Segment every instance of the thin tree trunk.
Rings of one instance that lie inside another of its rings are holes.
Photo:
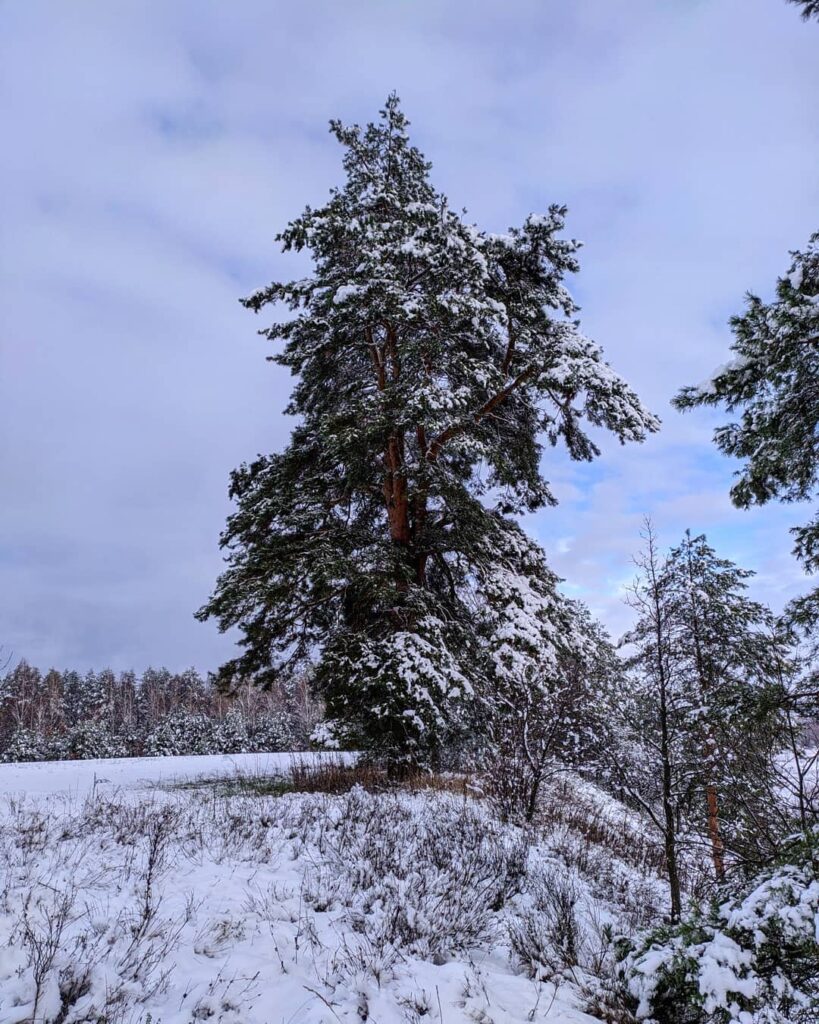
[[[648,563],[651,585],[651,595],[656,643],[656,664],[659,687],[660,715],[660,748],[662,767],[662,798],[664,822],[663,836],[670,894],[672,924],[681,918],[681,889],[677,857],[676,828],[673,797],[673,779],[669,725],[668,690],[668,675],[665,657],[667,642],[663,627],[663,609],[660,594],[660,582],[657,576],[653,530],[649,526],[648,539]]]
[[[706,787],[707,819],[712,852],[712,858],[718,883],[722,883],[725,878],[724,843],[722,838],[719,820],[719,814],[717,788],[710,782]]]
[[[661,746],[662,772],[663,806],[665,827],[664,832],[664,843],[671,902],[671,920],[674,924],[681,917],[681,890],[677,860],[676,839],[676,826],[673,802],[673,783],[671,766],[665,670],[661,662],[660,667],[661,680],[660,695]],[[658,621],[658,635],[661,635],[661,628]]]

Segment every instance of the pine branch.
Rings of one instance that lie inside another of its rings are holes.
[[[510,395],[535,374],[536,370],[535,366],[531,366],[519,374],[510,384],[495,395],[471,416],[472,423],[467,421],[452,425],[444,429],[432,440],[427,451],[427,459],[432,462],[436,461],[441,450],[448,441],[469,429],[471,425],[477,425],[497,407],[503,403]]]

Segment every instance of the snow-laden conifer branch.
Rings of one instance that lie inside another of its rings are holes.
[[[313,275],[288,283],[274,283],[244,301],[255,312],[278,303],[289,313],[262,333],[281,346],[273,358],[297,378],[287,411],[301,418],[288,449],[236,471],[231,492],[238,503],[223,537],[229,564],[202,616],[215,615],[223,628],[240,627],[246,651],[229,672],[270,672],[294,657],[317,658],[317,679],[333,715],[348,722],[350,741],[418,753],[441,742],[448,731],[466,728],[480,683],[500,673],[490,592],[499,572],[513,571],[544,599],[542,607],[513,600],[520,621],[530,620],[517,639],[538,634],[566,614],[546,564],[519,541],[510,515],[555,503],[541,469],[543,442],[564,444],[574,459],[591,459],[600,453],[588,427],[604,427],[622,442],[643,440],[659,423],[580,331],[565,276],[578,270],[578,242],[561,237],[567,210],[557,204],[503,234],[489,234],[466,222],[429,181],[430,165],[411,143],[397,97],[391,95],[378,122],[364,126],[330,123],[343,148],[344,181],[323,206],[306,208],[279,236],[283,250],[309,250]]]

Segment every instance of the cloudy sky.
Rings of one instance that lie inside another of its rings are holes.
[[[307,203],[319,204],[340,175],[339,150],[325,128],[330,116],[362,122],[374,116],[390,89],[398,90],[438,185],[482,227],[499,231],[556,201],[569,204],[569,232],[585,242],[582,271],[572,284],[587,331],[664,421],[664,431],[643,446],[622,449],[610,441],[598,464],[577,466],[550,452],[545,469],[563,503],[529,521],[572,593],[583,595],[616,631],[628,621],[621,599],[643,514],[652,515],[664,543],[674,543],[686,527],[706,532],[723,553],[758,571],[754,593],[777,606],[805,585],[790,555],[789,526],[808,516],[797,507],[734,511],[726,495],[734,467],[708,444],[716,418],[702,412],[681,417],[667,403],[679,384],[699,382],[725,358],[730,336],[725,322],[750,288],[768,297],[789,256],[819,223],[819,27],[779,0],[235,0],[0,0],[0,81],[3,133],[0,176],[0,644],[41,667],[214,667],[231,652],[232,639],[192,620],[221,567],[217,539],[227,511],[227,473],[243,459],[283,446],[291,426],[281,414],[289,388],[287,373],[265,362],[266,344],[236,299],[272,279],[304,269],[277,251],[273,235]]]

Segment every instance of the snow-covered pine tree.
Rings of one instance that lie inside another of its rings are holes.
[[[294,747],[294,729],[291,717],[282,711],[270,711],[259,716],[251,733],[249,749],[253,752],[265,752],[292,751],[299,748]]]
[[[210,695],[208,691],[206,680],[201,677],[195,668],[191,667],[170,677],[168,685],[168,697],[172,704],[173,708],[182,707],[189,711],[203,711],[208,707]]]
[[[199,754],[207,754],[216,752],[215,730],[213,721],[203,714],[186,712],[180,709],[169,713],[150,732],[145,741],[145,755],[150,756],[161,756]]]
[[[819,233],[813,235],[804,251],[793,253],[789,273],[777,282],[776,299],[768,304],[750,294],[745,313],[731,319],[733,360],[716,370],[707,384],[682,389],[673,403],[682,410],[704,405],[724,406],[729,413],[738,413],[738,420],[715,430],[715,444],[724,453],[744,461],[730,495],[735,505],[744,508],[776,499],[787,502],[816,499],[819,489],[819,260]],[[795,553],[809,573],[819,571],[819,512],[809,524],[794,529]],[[814,590],[794,605],[796,616],[806,623],[819,621],[819,589]]]
[[[776,703],[765,698],[778,683],[787,659],[786,638],[778,632],[770,610],[746,596],[747,581],[755,574],[719,557],[703,535],[693,536],[687,530],[681,544],[671,550],[664,567],[669,639],[672,647],[674,685],[690,751],[688,761],[702,789],[704,814],[716,877],[721,881],[725,874],[725,840],[721,818],[721,798],[724,794],[736,802],[755,780],[744,776],[743,754],[744,738],[766,709],[770,719],[771,757],[776,726]]]
[[[436,744],[457,722],[489,660],[481,640],[492,614],[481,585],[499,565],[498,550],[530,581],[531,595],[554,584],[520,547],[522,535],[510,516],[555,502],[541,471],[542,441],[565,444],[573,459],[593,459],[599,452],[583,421],[611,431],[621,442],[640,441],[659,424],[579,329],[574,304],[561,279],[577,269],[578,243],[561,239],[565,210],[559,205],[500,236],[467,224],[429,182],[429,165],[408,139],[406,118],[393,94],[377,122],[363,128],[331,122],[331,130],[344,148],[345,182],[320,209],[308,208],[279,235],[284,251],[310,250],[315,272],[302,280],[273,284],[244,301],[254,312],[281,302],[292,314],[262,333],[285,344],[274,359],[298,377],[287,412],[300,417],[287,450],[239,467],[232,475],[231,494],[237,504],[221,539],[229,563],[199,618],[216,617],[222,630],[239,626],[245,653],[222,668],[223,683],[242,677],[268,682],[284,667],[315,656],[315,678],[332,718],[344,724],[345,741],[413,755]],[[529,614],[528,595],[520,595],[520,619]],[[538,600],[533,615],[549,614]]]
[[[85,716],[84,679],[82,675],[73,669],[63,672],[63,714],[66,726],[70,728],[82,721]]]
[[[122,736],[130,749],[135,748],[139,742],[138,689],[136,675],[132,670],[120,673],[114,693],[113,703],[110,714],[113,725],[112,730]]]
[[[42,723],[41,704],[43,689],[43,679],[40,671],[23,660],[4,676],[0,688],[0,732],[8,733],[18,727],[40,732]]]
[[[70,728],[102,714],[106,708],[108,676],[90,671],[84,676],[74,671],[69,671],[63,675],[63,693],[64,715],[66,724]]]
[[[215,750],[221,753],[243,753],[250,750],[251,742],[248,733],[247,723],[241,708],[231,708],[214,730],[214,744]]]
[[[91,718],[78,723],[53,745],[53,756],[77,760],[122,757],[128,756],[128,749],[122,737],[113,735],[105,721]]]
[[[637,560],[639,573],[628,602],[638,611],[636,624],[621,642],[628,648],[627,664],[633,672],[610,703],[609,721],[601,724],[609,738],[609,773],[629,797],[641,805],[662,836],[671,873],[672,917],[680,915],[680,888],[674,879],[681,844],[707,836],[717,879],[725,877],[726,849],[734,853],[763,846],[749,833],[758,832],[764,820],[782,820],[782,807],[769,814],[775,759],[783,740],[781,675],[788,665],[788,641],[768,609],[745,596],[746,581],[753,573],[717,556],[704,537],[689,535],[665,557],[661,557],[650,522],[644,534],[646,549]]]
[[[176,702],[172,698],[172,685],[173,675],[165,668],[157,669],[150,667],[142,673],[136,695],[136,712],[138,720],[146,733],[152,731],[163,718],[174,710]]]
[[[49,753],[49,747],[48,740],[38,732],[23,726],[17,726],[13,731],[0,751],[0,761],[7,762],[17,762],[38,761],[48,759]]]
[[[61,733],[64,722],[62,673],[52,668],[43,676],[41,691],[42,695],[41,728],[43,735],[49,738]]]

